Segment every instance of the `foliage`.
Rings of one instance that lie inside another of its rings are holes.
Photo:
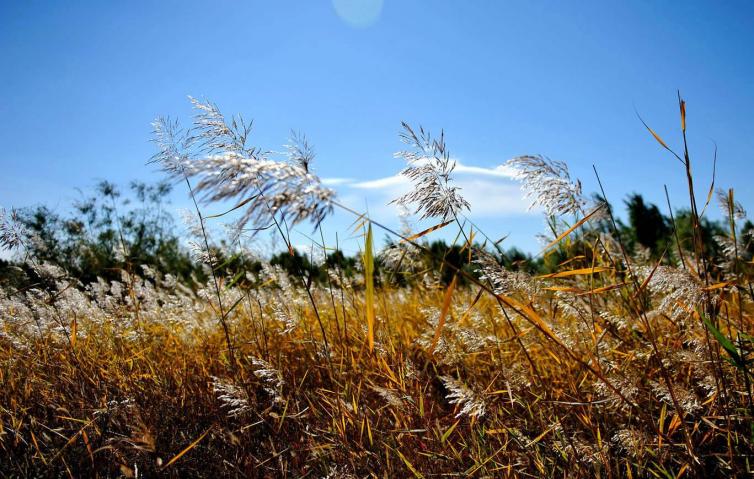
[[[173,219],[165,207],[166,198],[171,188],[166,182],[152,185],[134,181],[129,186],[132,197],[123,198],[120,191],[113,183],[102,181],[96,186],[94,194],[75,202],[70,213],[59,213],[45,206],[37,206],[19,212],[19,222],[24,232],[24,247],[23,256],[30,257],[41,263],[50,263],[63,268],[69,276],[87,285],[102,278],[108,281],[120,278],[122,268],[137,273],[143,264],[163,273],[169,273],[186,282],[190,282],[194,275],[203,273],[193,262],[178,238],[173,232]],[[27,274],[34,276],[33,269],[21,263]],[[13,280],[18,285],[18,277]]]

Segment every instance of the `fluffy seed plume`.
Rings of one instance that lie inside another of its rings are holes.
[[[515,170],[525,192],[525,197],[531,200],[530,208],[541,205],[549,216],[554,216],[578,212],[586,203],[582,196],[582,190],[580,181],[572,182],[566,163],[554,160],[541,156],[531,156],[527,155],[514,158],[506,162],[506,166]]]
[[[704,286],[699,279],[685,270],[669,266],[658,266],[651,278],[648,285],[651,292],[659,297],[660,301],[657,309],[668,314],[675,319],[687,314],[703,301],[705,297]],[[648,277],[651,273],[652,267],[646,266],[638,269],[639,276]]]
[[[229,417],[235,417],[244,415],[251,410],[247,394],[244,390],[228,381],[212,376],[212,387],[215,394],[222,407],[226,408]]]
[[[439,377],[449,392],[446,397],[451,404],[458,404],[462,409],[456,414],[456,418],[466,415],[473,418],[477,418],[482,417],[485,413],[486,406],[484,401],[481,397],[462,382],[449,376]]]
[[[12,250],[20,246],[23,243],[24,229],[18,217],[18,213],[15,209],[11,209],[8,213],[4,208],[0,208],[0,249]]]
[[[451,160],[444,141],[444,136],[442,132],[439,138],[432,138],[429,132],[420,127],[418,135],[407,123],[402,122],[403,130],[400,136],[402,141],[408,145],[411,149],[398,152],[394,156],[405,159],[408,165],[401,173],[410,179],[414,185],[414,190],[392,201],[391,204],[397,204],[405,206],[413,205],[415,214],[420,214],[422,219],[434,217],[440,218],[444,221],[455,216],[459,212],[470,207],[467,201],[459,194],[460,188],[451,186],[451,174],[455,167],[455,161]]]
[[[261,359],[255,358],[251,358],[252,364],[255,368],[253,372],[255,376],[264,382],[264,390],[273,400],[273,402],[278,403],[283,402],[282,391],[285,383],[280,372],[267,362]]]
[[[747,214],[746,211],[741,203],[732,198],[732,193],[717,188],[716,193],[719,205],[722,212],[726,217],[732,213],[733,217],[738,220],[742,220],[746,218]]]
[[[533,295],[539,292],[538,286],[531,276],[524,272],[507,270],[490,254],[484,251],[479,250],[475,250],[473,263],[479,266],[476,271],[480,276],[480,280],[486,281],[490,282],[496,294],[510,294],[513,292],[523,292],[529,295]]]
[[[151,159],[176,180],[193,179],[197,181],[192,190],[205,202],[230,201],[237,205],[234,209],[244,209],[236,224],[240,230],[249,223],[255,231],[269,225],[274,214],[294,224],[308,220],[318,225],[332,210],[335,192],[323,186],[319,178],[310,171],[310,164],[314,157],[313,150],[303,135],[294,134],[281,162],[272,158],[276,154],[247,144],[252,125],[239,116],[226,119],[215,104],[191,99],[197,112],[190,130],[182,130],[177,121],[161,118],[154,122],[154,140],[159,150]]]

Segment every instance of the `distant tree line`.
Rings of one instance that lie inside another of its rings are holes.
[[[172,187],[167,183],[148,184],[134,181],[129,186],[130,194],[126,199],[114,184],[102,180],[94,189],[94,194],[76,202],[68,214],[57,213],[44,205],[23,209],[18,217],[28,233],[25,243],[25,255],[60,267],[71,277],[86,285],[102,277],[106,281],[121,279],[123,272],[141,274],[141,265],[147,265],[154,271],[171,275],[192,288],[208,279],[207,269],[194,259],[175,231],[175,223],[165,206]],[[625,201],[627,223],[618,218],[614,224],[605,218],[591,222],[595,231],[617,235],[629,255],[641,250],[653,260],[676,265],[678,250],[692,250],[692,225],[690,211],[680,209],[671,217],[664,215],[656,205],[646,202],[640,194],[631,194]],[[347,256],[341,250],[330,252],[317,262],[299,251],[277,253],[268,260],[270,264],[279,266],[291,275],[309,282],[327,283],[329,272],[336,271],[345,277],[351,277],[360,269],[361,257]],[[574,234],[569,246],[571,252],[561,247],[535,257],[515,247],[504,249],[496,245],[484,245],[507,269],[539,274],[556,271],[584,238]],[[418,258],[423,265],[414,277],[419,277],[422,270],[440,272],[439,281],[447,284],[453,276],[452,268],[443,267],[443,261],[473,274],[475,269],[463,244],[449,244],[441,240],[426,243]],[[231,253],[222,245],[212,247],[216,273],[242,284],[249,282],[247,273],[258,273],[262,268],[261,260]],[[725,252],[718,238],[730,234],[725,223],[702,218],[701,224],[703,245],[713,267],[725,260]],[[0,285],[19,287],[34,280],[34,270],[21,260],[0,260]],[[739,253],[745,265],[754,255],[753,235],[754,224],[747,220],[738,234],[742,244]],[[412,281],[412,275],[390,274],[391,279],[402,285]],[[377,257],[376,268],[378,273],[386,268]],[[594,250],[584,247],[586,254]]]
[[[34,280],[34,270],[22,260],[28,256],[40,263],[49,263],[63,268],[68,276],[86,284],[101,278],[108,280],[120,279],[124,269],[139,273],[140,265],[147,265],[161,272],[168,272],[182,281],[188,281],[201,272],[175,233],[173,218],[165,208],[167,196],[172,186],[164,182],[151,185],[136,181],[129,183],[130,197],[124,198],[120,190],[110,182],[102,181],[96,185],[92,195],[74,202],[69,213],[59,213],[44,205],[27,208],[20,211],[19,219],[26,232],[19,260],[0,262],[0,281],[17,283],[24,275]]]

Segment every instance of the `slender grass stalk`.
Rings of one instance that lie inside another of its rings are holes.
[[[374,295],[374,266],[373,243],[371,222],[369,222],[365,238],[365,248],[363,256],[365,285],[365,310],[367,325],[367,336],[369,351],[374,352],[374,330],[375,326]]]

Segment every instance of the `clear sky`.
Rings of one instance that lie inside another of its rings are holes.
[[[0,176],[0,205],[21,207],[43,202],[61,210],[100,178],[126,184],[131,179],[156,180],[160,177],[146,162],[152,153],[150,122],[158,115],[190,117],[187,95],[210,98],[227,113],[241,113],[255,121],[252,143],[272,150],[285,143],[291,128],[305,132],[317,149],[316,173],[332,181],[344,200],[386,220],[395,216],[384,204],[404,186],[393,178],[403,165],[391,155],[401,147],[397,134],[402,120],[437,131],[444,127],[450,152],[465,167],[458,178],[476,212],[470,215],[495,237],[511,233],[509,244],[536,251],[534,236],[544,226],[540,215],[526,212],[516,185],[491,170],[517,154],[541,154],[567,162],[588,191],[596,189],[592,164],[599,170],[611,201],[617,205],[633,190],[664,206],[663,183],[668,185],[674,204],[685,205],[685,179],[679,165],[651,139],[636,116],[637,111],[670,145],[679,145],[676,89],[688,100],[688,131],[700,198],[705,196],[711,177],[713,141],[719,145],[717,185],[734,188],[746,207],[754,205],[751,185],[754,156],[754,2],[478,1],[473,2],[393,0],[333,1],[206,1],[50,2],[1,0],[0,5]],[[324,228],[342,230],[350,221],[338,214]],[[173,204],[186,205],[185,191],[177,191]]]

